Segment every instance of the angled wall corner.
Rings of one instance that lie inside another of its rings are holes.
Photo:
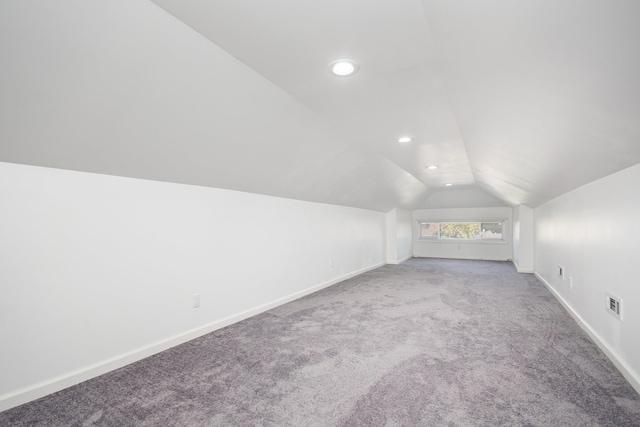
[[[412,226],[412,215],[411,211],[399,209],[393,209],[386,214],[386,259],[388,264],[399,264],[412,257],[412,237],[413,233]]]
[[[518,272],[523,273],[534,273],[534,226],[533,209],[525,205],[519,205],[513,208],[513,262]]]

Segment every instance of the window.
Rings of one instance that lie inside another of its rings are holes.
[[[487,222],[485,223],[481,223],[481,227],[480,238],[484,240],[503,240],[503,222]]]
[[[438,237],[438,223],[420,223],[420,239],[424,238],[431,239],[435,238],[436,240]]]
[[[473,239],[478,238],[480,231],[480,223],[440,223],[440,239]]]
[[[504,221],[482,222],[469,221],[451,222],[426,222],[420,221],[419,239],[424,240],[457,240],[504,241]]]

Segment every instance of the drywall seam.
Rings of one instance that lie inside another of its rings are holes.
[[[578,313],[574,311],[570,304],[540,275],[538,273],[534,273],[537,278],[543,283],[574,319],[578,324],[589,336],[594,342],[605,354],[628,381],[638,394],[640,394],[640,376],[618,355],[616,351],[605,342],[596,331],[591,328]]]
[[[265,304],[258,306],[170,337],[88,366],[15,391],[0,395],[0,412],[4,411],[107,373],[168,349],[184,343],[284,304],[300,298],[358,275],[385,265],[385,263],[379,263],[372,266],[361,269],[294,293]]]

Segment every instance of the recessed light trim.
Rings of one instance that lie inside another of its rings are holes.
[[[448,187],[454,185],[451,183],[446,183],[443,185]]]
[[[439,166],[437,165],[428,165],[426,168],[429,170],[435,170],[439,168]]]
[[[331,63],[329,67],[329,71],[334,75],[341,77],[345,77],[350,76],[354,74],[358,71],[359,67],[358,63],[350,59],[341,59],[335,61]]]
[[[412,141],[413,139],[412,137],[408,136],[403,136],[398,139],[398,142],[403,143],[407,143]]]

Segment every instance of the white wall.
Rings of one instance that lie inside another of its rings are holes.
[[[508,260],[512,259],[512,243],[511,232],[512,208],[507,207],[481,208],[424,209],[413,210],[413,256],[422,257],[454,258],[463,259]],[[442,221],[471,220],[479,220],[486,221],[499,220],[508,221],[505,228],[507,235],[504,242],[466,242],[454,241],[450,242],[444,241],[433,241],[419,240],[419,222],[424,220],[433,222]]]
[[[466,208],[472,206],[477,208],[482,207],[507,207],[507,203],[488,193],[483,189],[474,185],[472,186],[432,187],[427,198],[416,208],[421,209],[435,209]]]
[[[398,262],[397,228],[397,209],[393,209],[386,214],[386,262],[390,264],[397,264]]]
[[[412,240],[413,233],[412,226],[412,211],[397,209],[397,244],[398,262],[402,262],[412,257]]]
[[[384,263],[385,214],[377,212],[224,190],[4,163],[0,163],[0,328],[3,349],[0,353],[0,411],[107,371],[261,311],[262,310]],[[192,294],[201,293],[201,308],[192,309]]]
[[[520,205],[513,208],[513,262],[518,272],[527,273],[534,273],[534,233],[533,210],[529,207],[525,205]]]
[[[387,239],[386,243],[387,263],[392,264],[398,264],[412,257],[412,215],[411,211],[399,209],[394,209],[386,214]]]
[[[638,333],[640,329],[640,281],[638,271],[638,260],[640,256],[640,164],[589,184],[551,201],[535,209],[535,272],[553,291],[600,346],[614,361],[636,389],[640,392],[640,341]],[[605,311],[605,292],[610,292],[623,299],[623,321],[618,320]],[[562,265],[565,270],[565,280],[557,276],[557,265]]]

